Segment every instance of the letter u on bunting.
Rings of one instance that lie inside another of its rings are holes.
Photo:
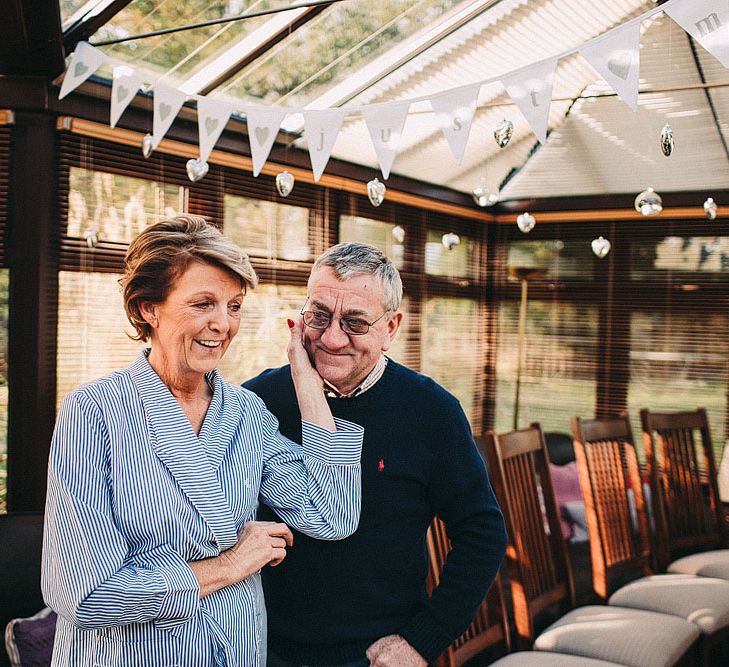
[[[281,124],[289,111],[281,107],[246,107],[248,131],[253,167],[253,176],[257,177],[261,171],[269,155]]]
[[[304,122],[304,130],[307,141],[315,182],[318,182],[327,164],[347,110],[339,108],[335,109],[313,110],[302,111]]]
[[[157,147],[168,130],[179,112],[186,98],[186,94],[174,88],[158,82],[154,87],[153,122],[153,144],[155,148]]]
[[[557,59],[551,59],[520,70],[503,78],[502,83],[511,97],[517,105],[541,143],[545,143],[548,126],[554,75]]]
[[[204,96],[197,96],[197,107],[199,138],[200,160],[204,162],[207,160],[215,145],[226,125],[234,107],[229,103],[214,99],[210,99]]]
[[[136,95],[143,83],[142,78],[135,72],[126,67],[114,67],[111,96],[110,115],[110,126],[115,127],[119,119],[127,107]]]
[[[431,98],[431,106],[441,129],[453,153],[456,163],[461,165],[470,131],[481,84],[479,83],[453,90],[441,95]]]
[[[372,105],[364,107],[362,111],[384,179],[387,180],[395,158],[410,104],[409,101]]]
[[[683,2],[668,2],[662,9],[667,14],[697,41],[722,64],[725,68],[729,68],[729,2],[725,0],[687,0]]]
[[[74,90],[95,73],[102,63],[107,60],[106,56],[100,51],[86,42],[79,42],[71,58],[68,69],[65,74],[59,95],[59,100],[63,98]]]
[[[581,53],[590,64],[605,80],[628,106],[634,111],[638,110],[639,77],[640,63],[640,23],[635,22],[614,29],[582,48]]]

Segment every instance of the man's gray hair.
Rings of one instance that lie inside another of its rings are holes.
[[[331,247],[318,257],[314,264],[309,280],[322,265],[331,268],[338,280],[343,280],[362,275],[373,275],[379,280],[382,291],[382,306],[389,311],[394,312],[399,309],[402,298],[403,289],[400,274],[386,255],[376,247],[363,243],[348,242],[335,245]]]

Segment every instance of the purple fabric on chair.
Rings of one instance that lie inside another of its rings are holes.
[[[29,618],[14,619],[6,625],[5,638],[6,647],[12,667],[48,667],[51,663],[57,615],[51,609],[47,608]]]
[[[574,508],[573,501],[583,501],[579,480],[579,475],[576,460],[565,465],[560,466],[550,463],[550,473],[556,501],[558,506],[563,535],[565,539],[575,538],[574,511],[568,511],[566,507]],[[582,533],[578,531],[581,537]]]

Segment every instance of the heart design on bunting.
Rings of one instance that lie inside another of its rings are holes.
[[[124,66],[114,68],[113,75],[112,88],[110,100],[110,123],[111,127],[115,127],[119,119],[125,110],[132,101],[143,84],[141,76],[132,69]]]
[[[256,139],[261,146],[264,146],[269,136],[270,132],[269,128],[265,127],[256,127],[254,132]]]
[[[211,99],[204,96],[196,96],[199,134],[200,161],[206,163],[217,141],[223,132],[233,110],[232,105],[219,99]]]
[[[89,69],[84,63],[80,62],[75,64],[74,71],[74,77],[80,77],[87,73]]]
[[[157,82],[154,87],[153,116],[153,128],[154,148],[156,148],[169,129],[187,97],[185,93],[177,89],[163,83]]]
[[[607,68],[620,79],[626,80],[629,74],[632,61],[631,53],[628,51],[624,51],[607,61]]]
[[[282,107],[251,106],[244,108],[246,112],[253,171],[253,176],[257,177],[261,171],[271,150],[281,124],[290,111]]]
[[[123,86],[119,86],[118,90],[117,88],[116,98],[118,102],[122,101],[129,93],[129,89]]]
[[[205,121],[205,128],[207,134],[212,134],[218,126],[219,123],[218,120],[211,118],[207,118]]]
[[[169,115],[171,111],[172,107],[168,104],[162,103],[159,108],[160,110],[160,116],[161,120],[165,121]]]
[[[59,95],[59,99],[63,99],[67,95],[74,90],[90,77],[103,63],[108,61],[108,58],[100,51],[86,42],[82,41],[77,46],[71,57],[71,61],[65,74]]]

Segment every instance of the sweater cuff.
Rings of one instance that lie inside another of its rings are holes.
[[[422,610],[408,624],[401,629],[399,633],[429,664],[435,661],[455,639],[444,632],[440,624],[429,614],[427,610]]]
[[[358,465],[360,461],[364,430],[362,426],[335,417],[334,420],[337,431],[332,432],[318,425],[302,420],[302,441],[304,450],[306,454],[326,464],[341,465]]]

